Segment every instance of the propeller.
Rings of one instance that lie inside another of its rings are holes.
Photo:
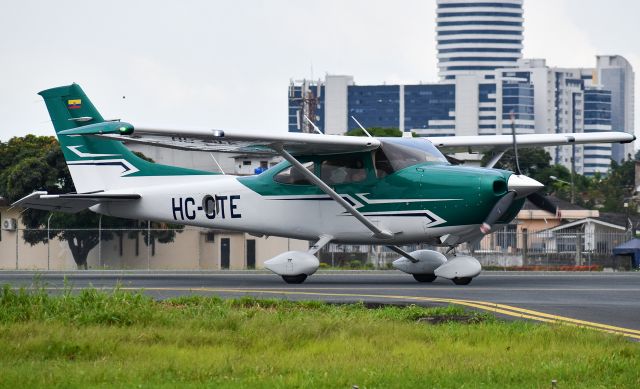
[[[548,198],[538,193],[533,193],[526,197],[530,201],[539,208],[551,213],[555,215],[560,215],[560,212],[557,206],[551,202]]]
[[[512,138],[515,162],[515,174],[510,177],[508,183],[508,192],[494,206],[480,227],[480,231],[485,235],[491,232],[492,227],[504,214],[511,206],[516,199],[526,198],[538,207],[553,214],[560,214],[557,206],[544,196],[537,192],[545,186],[539,182],[522,174],[519,163],[515,124],[515,115],[512,110],[511,115]]]

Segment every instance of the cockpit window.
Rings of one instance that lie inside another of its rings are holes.
[[[339,156],[323,161],[321,167],[321,177],[323,181],[329,185],[359,182],[366,180],[367,176],[362,156]]]
[[[283,170],[274,177],[275,181],[280,183],[296,185],[312,185],[304,176],[300,171],[293,166],[291,166]],[[308,162],[303,164],[305,168],[313,173],[314,171],[314,162]]]
[[[437,148],[431,143],[424,139],[385,138],[387,139],[380,139],[382,152],[384,153],[394,171],[397,171],[413,165],[427,162],[431,162],[441,164],[448,164],[447,160]],[[378,169],[378,155],[376,152],[376,169]]]
[[[375,151],[374,156],[374,164],[377,178],[383,178],[393,173],[394,171],[393,167],[390,161],[387,157],[383,150],[380,148]]]

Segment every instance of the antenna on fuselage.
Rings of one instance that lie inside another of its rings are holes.
[[[309,119],[306,115],[304,115],[304,119],[312,126],[317,133],[323,135],[324,133],[317,127],[315,123]]]
[[[372,138],[372,136],[358,120],[353,116],[350,117],[356,122],[356,123],[363,131],[368,137]]]

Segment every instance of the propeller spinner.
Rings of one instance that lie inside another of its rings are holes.
[[[556,206],[544,196],[538,193],[545,185],[533,179],[522,174],[520,169],[515,124],[515,115],[513,111],[511,113],[511,122],[513,141],[513,148],[515,160],[515,167],[516,173],[510,176],[508,182],[508,192],[494,206],[480,228],[481,232],[484,234],[491,232],[492,227],[511,206],[515,200],[519,199],[526,198],[540,208],[554,214],[558,214],[558,210]]]

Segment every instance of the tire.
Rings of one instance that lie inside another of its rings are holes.
[[[472,279],[471,277],[464,277],[460,278],[455,278],[452,280],[455,285],[467,285],[471,283]]]
[[[419,282],[422,283],[430,283],[434,281],[434,280],[438,277],[432,274],[413,274],[414,279]]]
[[[301,274],[299,275],[289,276],[283,275],[282,277],[285,282],[289,284],[300,284],[304,282],[306,280],[307,276],[306,274]]]

